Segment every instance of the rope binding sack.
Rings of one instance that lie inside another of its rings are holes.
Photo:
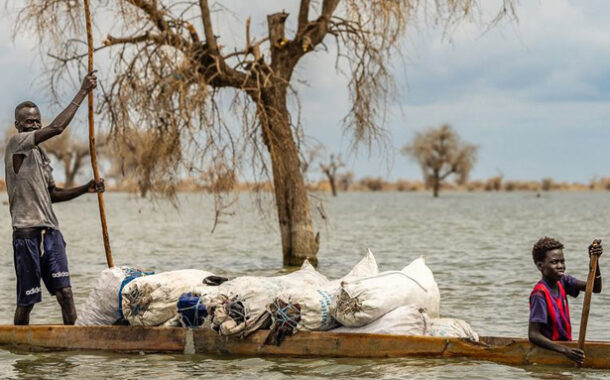
[[[155,273],[152,271],[148,272],[133,268],[124,268],[123,270],[125,277],[122,282],[119,290],[118,299],[120,321],[124,321],[125,319],[123,312],[122,301],[122,292],[124,287],[132,281],[137,278],[145,276],[153,275]]]
[[[279,346],[286,336],[295,334],[301,317],[301,307],[299,304],[295,304],[276,298],[273,303],[268,306],[268,311],[271,315],[273,321],[268,335],[264,343],[266,345],[275,345]]]

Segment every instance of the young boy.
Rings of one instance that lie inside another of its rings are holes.
[[[530,313],[528,334],[530,342],[541,347],[558,352],[578,363],[583,364],[585,356],[582,350],[557,344],[555,341],[568,341],[572,340],[570,317],[566,294],[577,297],[580,291],[586,290],[586,282],[577,279],[565,273],[565,261],[563,251],[563,245],[558,241],[548,237],[543,237],[533,247],[532,253],[534,261],[543,278],[536,284],[530,296]],[[596,269],[593,293],[601,293],[602,285],[601,272],[598,265]],[[589,255],[602,255],[601,240],[589,246]]]

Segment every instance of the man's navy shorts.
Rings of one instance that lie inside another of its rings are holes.
[[[31,238],[21,238],[13,237],[14,260],[17,282],[17,305],[22,306],[29,306],[41,301],[41,286],[40,282],[41,276],[49,293],[53,296],[57,290],[71,286],[64,239],[60,231],[46,228],[39,237]]]

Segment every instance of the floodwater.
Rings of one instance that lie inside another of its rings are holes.
[[[400,269],[419,256],[425,254],[441,290],[441,315],[466,319],[480,335],[527,336],[528,294],[540,276],[531,259],[531,245],[546,234],[564,242],[568,273],[580,278],[586,278],[588,263],[586,248],[594,238],[602,238],[610,250],[610,192],[543,193],[540,199],[533,193],[443,193],[437,200],[427,193],[389,193],[342,193],[335,199],[319,193],[313,200],[312,212],[321,235],[319,270],[332,278],[343,276],[371,247],[382,270]],[[145,354],[122,355],[91,352],[68,352],[34,353],[0,349],[0,378],[64,379],[99,378],[132,379],[228,378],[277,379],[357,378],[412,379],[593,379],[610,378],[610,372],[539,366],[508,366],[485,362],[412,358],[375,360],[335,359],[283,359]],[[158,272],[186,268],[197,268],[228,275],[274,275],[282,273],[280,243],[272,212],[262,215],[253,204],[251,196],[243,194],[234,208],[235,215],[224,217],[212,235],[213,201],[204,194],[182,194],[177,210],[164,200],[151,203],[126,194],[107,193],[106,202],[114,260],[117,265],[133,265]],[[66,239],[77,308],[83,305],[91,286],[105,266],[96,197],[85,197],[55,206]],[[6,205],[0,212],[0,242],[0,288],[5,299],[0,305],[0,323],[11,323],[15,299],[9,213]],[[610,290],[593,297],[587,337],[597,340],[610,340]],[[53,297],[43,292],[43,302],[34,308],[32,323],[61,323],[60,311]],[[582,299],[571,299],[572,321],[578,331]],[[610,252],[601,257],[601,272],[610,273],[605,264]]]

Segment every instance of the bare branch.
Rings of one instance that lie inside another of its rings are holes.
[[[298,34],[302,33],[305,29],[308,23],[309,10],[310,6],[310,0],[301,0],[300,5],[298,17],[298,27],[297,34]]]
[[[198,34],[197,34],[196,30],[193,25],[189,22],[184,22],[193,42],[196,44],[198,44],[200,43],[200,39]]]
[[[127,0],[127,2],[131,4],[145,12],[157,27],[160,31],[165,32],[169,31],[169,26],[167,21],[163,17],[163,12],[156,8],[156,0],[151,3],[145,0]]]
[[[324,0],[322,6],[322,11],[320,16],[312,28],[306,34],[309,38],[313,47],[317,46],[323,40],[326,35],[328,30],[328,26],[332,16],[336,9],[339,3],[339,0]]]
[[[282,55],[281,53],[288,41],[285,37],[285,22],[288,16],[288,14],[284,12],[279,12],[267,16],[268,31],[268,35],[271,47],[271,65],[274,70],[278,69],[281,61]]]
[[[210,12],[207,0],[200,0],[201,16],[205,35],[207,44],[211,53],[214,54],[218,53],[218,48],[215,35],[214,35],[211,21]]]
[[[109,46],[123,44],[135,44],[146,41],[157,42],[162,42],[163,40],[160,35],[155,36],[147,32],[143,35],[127,37],[116,37],[108,35],[104,43],[105,46]]]
[[[170,27],[170,23],[164,17],[165,12],[157,8],[157,1],[149,2],[145,0],[126,0],[126,1],[144,12],[161,33],[162,38],[167,41],[166,44],[174,46],[176,48],[186,50],[190,48],[190,43],[181,36],[181,35],[174,33]],[[193,37],[192,33],[195,29],[193,28],[188,32],[191,34],[191,38]],[[193,40],[198,42],[198,37]]]

